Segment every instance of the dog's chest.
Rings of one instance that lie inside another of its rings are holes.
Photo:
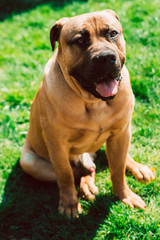
[[[77,131],[76,135],[75,133],[72,139],[70,139],[71,149],[70,147],[70,152],[73,154],[81,154],[85,152],[94,152],[98,150],[103,144],[105,141],[110,135],[110,131],[98,131],[100,132],[93,131],[86,129],[82,130],[77,130]]]
[[[78,121],[74,124],[75,128],[73,129],[72,129],[69,141],[71,145],[71,152],[75,154],[79,154],[83,152],[93,152],[99,149],[108,137],[110,136],[111,132],[112,126],[116,120],[116,116],[113,110],[110,109],[106,104],[102,106],[92,106],[92,107],[88,105],[86,107],[86,112],[82,114],[84,115],[79,116]]]

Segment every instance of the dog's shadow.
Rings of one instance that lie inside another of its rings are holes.
[[[0,208],[0,240],[13,239],[13,240],[26,239],[41,240],[54,239],[93,239],[99,226],[104,220],[108,214],[111,206],[116,201],[113,195],[109,196],[103,195],[98,195],[93,203],[88,201],[81,202],[87,204],[87,214],[83,214],[77,219],[73,220],[69,220],[60,214],[58,212],[59,193],[57,184],[40,182],[35,180],[31,177],[23,172],[19,165],[19,160],[14,167],[7,181],[5,188],[2,202]],[[104,160],[103,152],[102,151],[97,154],[100,159],[97,171],[106,168],[106,160]]]

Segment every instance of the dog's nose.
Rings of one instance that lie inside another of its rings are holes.
[[[107,50],[109,51],[105,51],[98,55],[93,58],[93,62],[96,63],[105,63],[105,62],[109,64],[114,64],[116,63],[116,59],[117,59],[116,55],[113,51]]]

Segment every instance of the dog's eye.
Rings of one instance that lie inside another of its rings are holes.
[[[85,43],[84,39],[81,37],[77,39],[77,43],[81,45]]]
[[[114,30],[110,32],[110,37],[113,38],[114,38],[118,36],[118,32]]]
[[[79,37],[76,41],[75,43],[78,45],[79,45],[79,47],[83,48],[87,48],[89,46],[90,42],[88,38],[84,37]]]

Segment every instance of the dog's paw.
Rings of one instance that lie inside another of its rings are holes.
[[[86,175],[88,176],[81,177],[80,184],[80,191],[81,195],[86,197],[86,198],[90,200],[94,200],[95,199],[95,195],[99,193],[99,191],[97,187],[94,182],[94,176],[92,176],[92,174],[90,175]]]
[[[133,192],[132,193],[131,189],[127,186],[122,188],[120,190],[120,188],[116,191],[115,189],[114,193],[120,200],[121,201],[126,204],[132,208],[137,207],[141,209],[145,209],[146,205],[145,203],[140,196],[139,196]]]
[[[134,165],[133,163],[132,165],[129,169],[134,176],[138,181],[143,181],[143,179],[146,183],[150,182],[150,181],[155,179],[154,175],[151,169],[145,165],[135,162],[134,161]]]
[[[60,213],[65,215],[70,218],[77,218],[79,213],[80,215],[82,212],[81,206],[76,195],[77,194],[73,194],[68,192],[67,194],[65,193],[60,193],[59,207],[59,211]]]

